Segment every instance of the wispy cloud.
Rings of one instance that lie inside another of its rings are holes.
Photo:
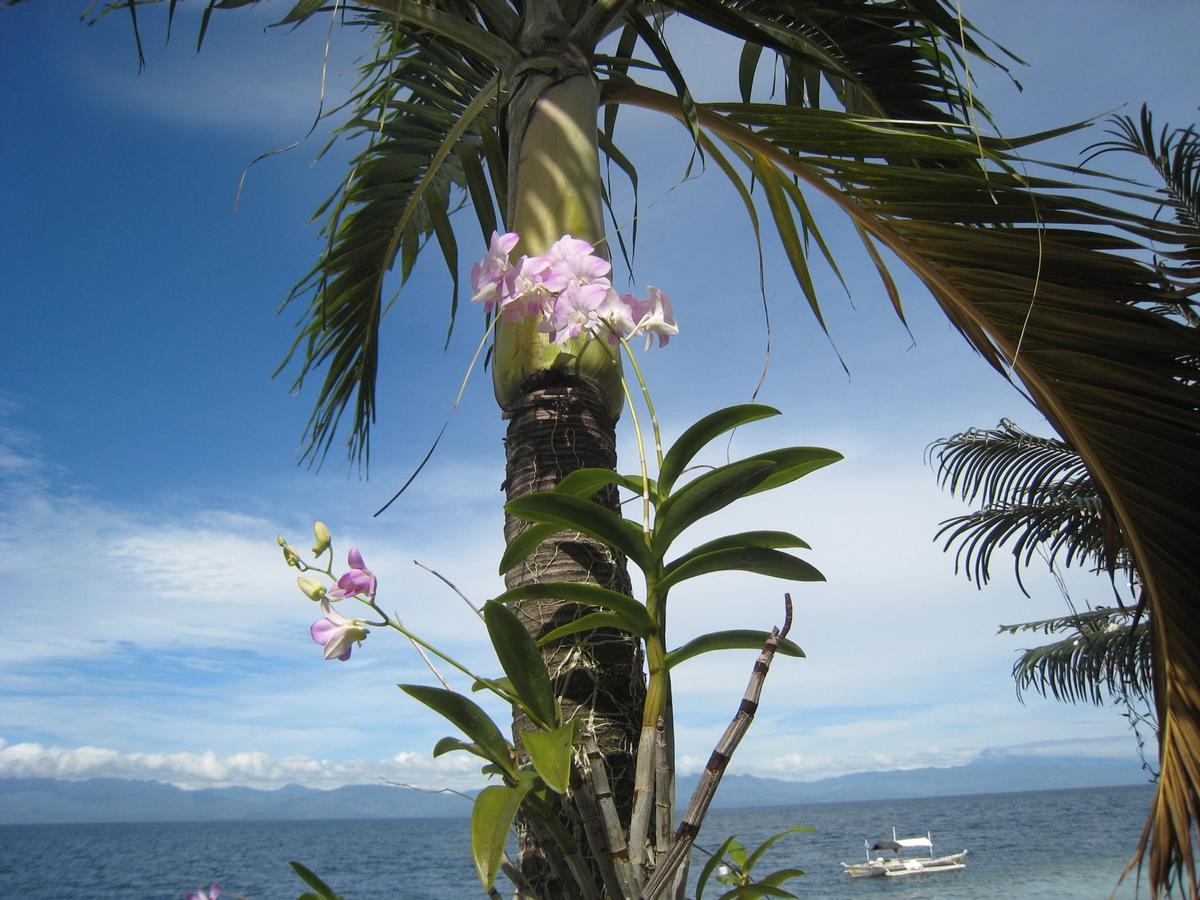
[[[162,46],[159,35],[165,34],[165,17],[143,22],[143,36],[148,55],[148,67],[141,73],[119,32],[125,23],[108,21],[72,62],[80,84],[108,105],[178,126],[269,133],[285,128],[297,129],[297,139],[315,119],[323,89],[326,111],[346,100],[357,77],[353,68],[355,60],[372,46],[369,37],[359,29],[340,27],[327,31],[327,17],[321,17],[298,30],[264,28],[283,13],[278,8],[267,15],[252,9],[214,17],[200,54],[195,52],[198,21],[176,20],[170,45]],[[277,52],[280,41],[288,44],[286,58]]]

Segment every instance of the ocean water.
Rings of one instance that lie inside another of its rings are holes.
[[[802,867],[808,875],[787,885],[798,897],[902,900],[968,898],[1041,898],[1059,900],[1105,898],[1112,892],[1141,831],[1152,792],[1150,785],[1131,787],[712,811],[697,844],[714,850],[731,832],[751,848],[760,840],[791,825],[810,825],[819,830],[789,835],[776,844],[755,870],[760,875],[781,867]],[[258,900],[295,897],[306,889],[286,864],[292,858],[307,864],[348,900],[397,897],[406,900],[457,900],[483,896],[469,860],[468,820],[421,820],[0,826],[0,897],[4,900],[71,900],[75,898],[176,898],[199,885],[219,881],[229,895]],[[838,864],[863,859],[863,839],[889,837],[893,824],[901,836],[932,833],[936,853],[970,850],[965,871],[892,879],[849,879]],[[1116,897],[1134,897],[1132,878],[1119,888]],[[713,882],[704,895],[715,899],[721,886]],[[705,857],[694,854],[693,880]]]

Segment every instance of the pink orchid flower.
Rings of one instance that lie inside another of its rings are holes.
[[[558,295],[547,319],[539,326],[539,330],[549,333],[553,342],[561,344],[567,340],[577,338],[584,332],[594,335],[602,328],[597,313],[613,289],[606,282],[595,284],[571,284]]]
[[[351,547],[348,553],[348,564],[350,569],[340,577],[336,588],[327,592],[326,596],[331,600],[338,600],[361,594],[374,595],[376,588],[376,579],[373,573],[366,567],[362,556],[357,547]]]
[[[665,293],[653,286],[648,286],[648,299],[637,303],[634,310],[634,316],[638,322],[635,334],[645,334],[647,338],[645,348],[649,349],[652,343],[652,335],[657,335],[659,339],[659,347],[665,347],[671,337],[678,334],[678,329],[670,302]]]
[[[515,322],[540,311],[543,297],[546,293],[545,280],[548,275],[551,262],[547,257],[533,257],[524,256],[506,273],[504,283],[501,289],[500,310],[501,314],[506,321]]]
[[[504,289],[504,279],[510,268],[509,255],[519,241],[519,236],[515,233],[500,234],[493,232],[488,252],[484,259],[472,267],[471,276],[473,291],[472,302],[484,304],[485,308],[489,311],[500,303]]]
[[[546,288],[551,291],[562,291],[572,284],[592,284],[602,280],[611,270],[611,263],[601,257],[594,255],[594,246],[586,241],[565,235],[550,247],[545,257],[550,262],[549,273],[545,278]]]
[[[214,883],[206,890],[202,887],[198,887],[196,891],[190,891],[185,894],[185,900],[217,900],[221,893],[221,887],[219,883]]]
[[[310,634],[314,642],[324,646],[324,656],[326,660],[337,659],[343,661],[350,659],[353,643],[359,643],[367,637],[369,633],[362,620],[345,618],[330,608],[326,613],[325,617],[314,622],[310,628]]]
[[[635,310],[639,301],[631,294],[618,294],[613,291],[608,293],[603,304],[597,311],[597,317],[608,329],[607,337],[610,344],[618,344],[622,339],[630,337],[636,331]]]

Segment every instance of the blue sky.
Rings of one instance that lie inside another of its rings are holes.
[[[317,108],[325,26],[265,31],[289,4],[215,15],[203,53],[194,54],[198,6],[182,3],[171,45],[162,46],[165,16],[142,14],[149,66],[139,76],[127,19],[118,15],[86,29],[64,3],[33,2],[0,12],[0,49],[8,139],[0,144],[5,214],[0,220],[5,350],[0,362],[0,570],[8,586],[0,648],[0,775],[140,775],[187,784],[335,784],[384,776],[433,785],[472,783],[471,763],[427,754],[447,728],[398,694],[395,682],[428,680],[416,655],[387,635],[373,635],[347,664],[324,663],[306,633],[313,614],[273,546],[277,532],[306,547],[312,518],[327,520],[341,549],[356,542],[381,580],[381,597],[413,628],[485,672],[496,668],[468,609],[410,560],[435,566],[479,601],[499,591],[501,433],[488,376],[476,376],[437,457],[404,500],[378,520],[369,516],[413,468],[442,424],[482,327],[477,309],[466,309],[444,354],[449,282],[435,264],[421,265],[388,320],[370,481],[363,482],[334,455],[319,474],[296,465],[296,451],[314,394],[289,395],[290,378],[268,378],[291,342],[294,312],[275,312],[320,245],[309,214],[345,173],[342,147],[313,165],[323,134],[252,169],[236,217],[231,213],[238,179],[250,159],[303,136]],[[735,771],[803,779],[865,769],[966,762],[987,747],[1133,755],[1133,744],[1117,711],[1015,701],[1008,671],[1021,639],[995,636],[996,624],[1057,615],[1064,607],[1051,581],[1032,577],[1034,599],[1023,598],[1005,568],[979,593],[931,540],[938,522],[960,509],[940,493],[922,455],[933,438],[1008,416],[1035,430],[1042,425],[1015,392],[978,361],[910,279],[902,282],[912,339],[894,317],[869,265],[833,226],[852,300],[829,272],[815,266],[834,342],[852,371],[847,379],[773,246],[768,248],[767,286],[775,343],[763,399],[784,416],[738,433],[736,454],[788,443],[830,445],[847,459],[775,496],[731,508],[719,527],[781,527],[805,536],[829,584],[798,587],[796,638],[810,658],[776,665],[755,727],[734,764]],[[681,129],[629,114],[621,131],[643,174],[637,276],[673,297],[682,335],[643,360],[668,437],[707,410],[748,399],[762,365],[763,337],[754,252],[734,195],[716,175],[682,182],[689,147]],[[1025,91],[977,65],[981,93],[1006,133],[1018,134],[1150,101],[1161,121],[1194,122],[1200,64],[1190,46],[1200,15],[1194,0],[1158,0],[1150,12],[1116,0],[1077,3],[963,2],[964,12],[1032,65],[1016,73]],[[704,758],[737,705],[751,656],[731,653],[679,669],[679,744],[685,768]],[[675,600],[673,644],[711,627],[768,627],[778,619],[781,584],[767,580],[718,578]],[[696,96],[718,100],[737,60],[706,36],[682,27],[676,37]],[[362,35],[334,32],[328,93],[344,96]],[[1095,132],[1043,152],[1068,162]],[[464,275],[479,236],[467,222],[461,230]],[[625,467],[637,463],[627,420],[619,426]],[[1075,598],[1104,599],[1104,588],[1079,578]]]

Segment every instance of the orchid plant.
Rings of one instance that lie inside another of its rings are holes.
[[[688,528],[739,499],[782,486],[842,458],[834,451],[813,447],[786,447],[713,468],[681,484],[698,453],[714,439],[779,411],[757,403],[728,407],[701,418],[664,451],[650,395],[628,340],[643,335],[663,347],[678,331],[667,295],[652,287],[645,301],[616,293],[607,277],[611,266],[586,242],[564,235],[544,257],[511,259],[518,235],[494,233],[487,256],[472,269],[473,299],[500,318],[536,317],[551,341],[605,338],[627,350],[652,424],[657,477],[651,479],[643,434],[631,392],[625,387],[638,443],[642,471],[632,476],[601,468],[575,469],[550,490],[510,499],[505,510],[529,525],[510,542],[499,563],[500,575],[522,563],[541,543],[559,530],[577,531],[605,544],[642,570],[646,589],[643,600],[592,583],[544,582],[510,588],[487,602],[479,613],[505,676],[480,676],[412,632],[377,604],[378,580],[356,547],[349,548],[346,571],[334,577],[332,536],[323,522],[314,523],[314,560],[329,554],[323,566],[306,563],[283,536],[278,539],[286,563],[299,571],[298,588],[322,610],[309,632],[327,660],[347,660],[373,627],[396,630],[410,640],[434,670],[443,687],[406,684],[400,688],[441,715],[467,738],[445,737],[434,746],[433,755],[464,751],[483,759],[483,773],[498,780],[474,797],[471,824],[472,853],[481,884],[491,895],[500,869],[519,881],[519,872],[505,862],[505,843],[519,811],[551,850],[551,865],[586,897],[593,882],[588,864],[599,866],[607,893],[613,898],[654,897],[683,878],[683,864],[723,769],[754,714],[763,678],[775,653],[802,658],[803,650],[785,637],[792,621],[789,595],[782,631],[736,629],[711,632],[671,648],[667,639],[667,601],[672,591],[693,578],[716,572],[742,571],[795,581],[824,580],[813,566],[785,550],[809,547],[801,538],[783,531],[754,531],[725,535],[668,559],[673,544]],[[606,775],[580,720],[564,714],[540,647],[604,627],[631,633],[643,643],[648,672],[628,840],[616,813]],[[763,648],[740,710],[713,756],[726,762],[709,770],[672,844],[673,746],[671,671],[692,658],[715,650]],[[514,745],[478,704],[452,689],[429,660],[430,653],[469,677],[473,690],[488,690],[523,713],[532,726]],[[551,598],[572,601],[594,610],[547,633],[536,643],[508,605],[516,601]],[[591,500],[615,485],[643,498],[641,526]],[[367,619],[340,615],[333,606],[353,599],[370,611]],[[646,836],[656,834],[654,852]]]
[[[447,687],[402,684],[401,689],[449,720],[468,740],[446,736],[433,748],[434,756],[460,750],[482,758],[484,774],[500,779],[475,797],[471,828],[472,852],[481,882],[489,891],[501,869],[508,833],[519,809],[548,834],[567,872],[585,864],[575,833],[552,814],[550,794],[570,795],[575,804],[604,796],[591,782],[579,721],[564,718],[540,650],[507,604],[526,598],[557,597],[580,602],[596,609],[544,636],[542,645],[597,628],[617,628],[637,635],[644,643],[649,671],[629,846],[603,859],[612,897],[637,897],[652,867],[638,838],[669,805],[655,793],[658,772],[669,767],[663,735],[670,727],[671,672],[677,666],[704,653],[727,649],[756,649],[774,640],[771,652],[802,658],[802,649],[787,639],[761,630],[733,629],[709,633],[672,648],[667,641],[667,601],[671,592],[690,579],[719,571],[744,571],[797,581],[824,580],[815,567],[784,550],[809,547],[800,537],[781,531],[746,531],[710,541],[668,560],[669,548],[687,528],[741,498],[785,485],[841,458],[833,451],[812,447],[787,447],[716,467],[680,486],[677,482],[705,444],[737,427],[778,413],[767,405],[747,404],[714,412],[693,425],[666,452],[646,495],[655,511],[653,521],[641,527],[589,501],[599,491],[613,483],[639,494],[648,489],[644,477],[586,468],[571,473],[552,491],[530,494],[509,502],[508,510],[531,524],[511,543],[500,561],[500,573],[520,563],[547,535],[564,528],[589,534],[627,556],[643,573],[647,589],[643,601],[588,583],[540,583],[507,590],[485,604],[481,616],[505,677],[487,677],[474,673],[384,612],[377,602],[378,580],[357,548],[349,549],[346,572],[334,577],[332,541],[318,537],[316,547],[330,556],[324,568],[304,562],[284,538],[279,539],[287,563],[302,572],[297,581],[302,593],[320,605],[322,616],[309,629],[327,659],[346,660],[371,628],[392,628],[466,675],[475,690],[488,690],[524,712],[536,729],[521,735],[523,755],[477,703]],[[354,599],[373,614],[366,619],[338,615],[332,605]],[[319,521],[314,528],[319,537],[329,531]],[[329,579],[328,587],[312,576],[317,572]]]

